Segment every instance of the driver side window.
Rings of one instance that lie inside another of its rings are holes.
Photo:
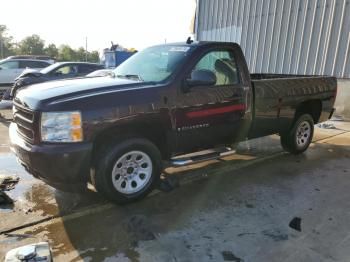
[[[209,70],[213,72],[216,76],[217,80],[215,86],[227,85],[231,85],[238,84],[239,80],[237,68],[236,63],[234,59],[233,53],[229,51],[212,51],[203,56],[193,69],[196,70]]]
[[[61,75],[63,76],[76,75],[78,71],[76,66],[66,65],[68,66],[63,66],[59,68],[54,71],[53,72],[54,75]]]

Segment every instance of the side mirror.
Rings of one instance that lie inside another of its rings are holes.
[[[1,70],[2,70],[1,66],[0,69]]]
[[[199,69],[201,70],[195,70],[191,72],[191,76],[188,80],[187,78],[186,81],[189,87],[200,86],[211,86],[215,85],[216,81],[217,81],[216,76],[212,71],[204,69]]]

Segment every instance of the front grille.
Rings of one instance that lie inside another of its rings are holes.
[[[33,143],[35,142],[35,137],[36,139],[35,132],[36,128],[35,123],[35,112],[32,111],[28,109],[22,107],[17,104],[14,103],[14,116],[13,114],[14,121],[17,125],[17,131],[20,136],[28,142]]]

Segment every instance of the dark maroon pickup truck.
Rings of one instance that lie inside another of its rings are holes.
[[[112,201],[122,203],[136,200],[145,196],[157,185],[165,163],[176,166],[185,165],[234,153],[234,145],[243,140],[273,134],[280,134],[282,147],[293,154],[303,153],[312,141],[314,124],[331,118],[337,89],[337,83],[335,77],[287,75],[250,74],[240,47],[235,43],[195,42],[158,45],[137,53],[114,70],[114,76],[76,79],[42,83],[19,91],[14,100],[14,121],[10,127],[10,136],[13,150],[28,172],[56,188],[63,190],[80,190],[90,183],[95,186],[96,190]],[[196,152],[207,149],[208,154],[198,154],[191,157],[180,157],[185,154]]]

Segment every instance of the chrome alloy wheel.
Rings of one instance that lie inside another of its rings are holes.
[[[304,121],[300,123],[297,129],[296,135],[296,139],[297,145],[299,148],[303,148],[309,141],[311,134],[311,127],[309,122],[305,121]]]
[[[112,173],[112,181],[115,188],[118,192],[126,194],[132,194],[140,191],[146,186],[150,179],[152,175],[153,168],[151,159],[146,153],[139,151],[130,151],[119,158],[116,162],[113,168]]]

